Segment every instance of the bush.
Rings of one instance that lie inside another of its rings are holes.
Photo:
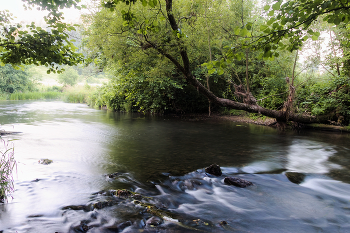
[[[1,138],[0,137],[0,141],[3,143],[3,147],[0,153],[0,202],[4,202],[8,197],[14,190],[13,180],[12,173],[16,165],[16,162],[14,158],[14,147],[10,146],[9,142]]]

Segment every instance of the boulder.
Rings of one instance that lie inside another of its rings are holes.
[[[233,177],[225,177],[224,182],[225,184],[230,185],[234,185],[234,186],[243,188],[253,185],[253,183],[249,181],[239,178]]]
[[[286,172],[285,174],[286,176],[292,183],[299,184],[303,182],[306,176],[305,174],[294,172]]]
[[[220,166],[216,164],[213,164],[209,166],[210,167],[205,168],[205,172],[212,175],[217,176],[221,176],[222,174],[222,172]]]

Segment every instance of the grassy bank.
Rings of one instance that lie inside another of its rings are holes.
[[[11,93],[8,98],[10,100],[48,100],[61,99],[59,98],[63,95],[61,94],[63,93],[55,91],[51,91],[49,92],[33,92],[15,93]]]
[[[44,89],[40,91],[28,92],[3,93],[0,93],[0,100],[60,100],[71,103],[88,103],[89,98],[96,89],[96,88],[86,85],[84,86],[80,86],[60,88],[59,89],[55,88]]]
[[[82,86],[68,87],[63,89],[62,97],[61,99],[66,102],[73,103],[88,103],[88,100],[89,98],[96,89],[97,88],[92,87],[88,85],[84,85],[86,86]]]

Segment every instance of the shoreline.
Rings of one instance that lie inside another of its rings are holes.
[[[224,115],[219,113],[215,113],[210,116],[207,114],[192,114],[176,116],[189,121],[216,120],[219,121],[227,121],[245,123],[249,124],[253,124],[270,127],[277,128],[274,124],[277,121],[273,118],[265,117],[257,117],[253,119],[252,117],[244,115]],[[341,133],[350,133],[350,127],[333,125],[319,124],[314,123],[312,124],[304,124],[296,130],[310,130],[323,131]],[[293,129],[293,127],[289,125],[286,129]]]

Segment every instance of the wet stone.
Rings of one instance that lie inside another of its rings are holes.
[[[305,174],[294,172],[286,172],[285,174],[286,176],[292,183],[299,184],[303,182],[306,176]]]
[[[89,231],[89,230],[93,228],[94,227],[87,225],[91,222],[88,220],[84,220],[80,221],[80,223],[74,226],[71,226],[69,230],[69,233],[82,232],[84,233]]]
[[[216,164],[213,164],[209,166],[210,167],[205,168],[205,172],[212,175],[217,176],[221,176],[222,174],[222,172],[220,166]]]
[[[132,222],[131,221],[128,221],[118,224],[117,229],[121,231],[122,231],[127,227],[131,226],[132,224]]]
[[[88,209],[88,207],[84,205],[72,205],[64,207],[63,206],[62,210],[82,210],[87,211]]]
[[[106,176],[111,179],[115,179],[116,178],[123,173],[116,172],[115,173],[107,174]]]
[[[101,201],[91,204],[91,208],[89,209],[102,209],[106,207],[111,206],[117,203],[114,202],[112,201]]]
[[[117,190],[116,192],[116,196],[118,196],[120,198],[127,198],[133,195],[132,194],[130,191],[126,190]]]
[[[228,224],[226,221],[221,221],[220,224],[222,226],[224,226]]]
[[[234,186],[243,188],[253,185],[253,183],[249,181],[239,178],[233,177],[225,177],[224,182],[225,184],[230,185],[234,185]]]
[[[49,159],[40,159],[38,162],[39,164],[48,165],[52,163],[53,161]]]
[[[151,226],[157,226],[161,224],[162,224],[163,220],[162,222],[162,219],[156,216],[154,216],[150,218],[146,221],[146,225]]]

